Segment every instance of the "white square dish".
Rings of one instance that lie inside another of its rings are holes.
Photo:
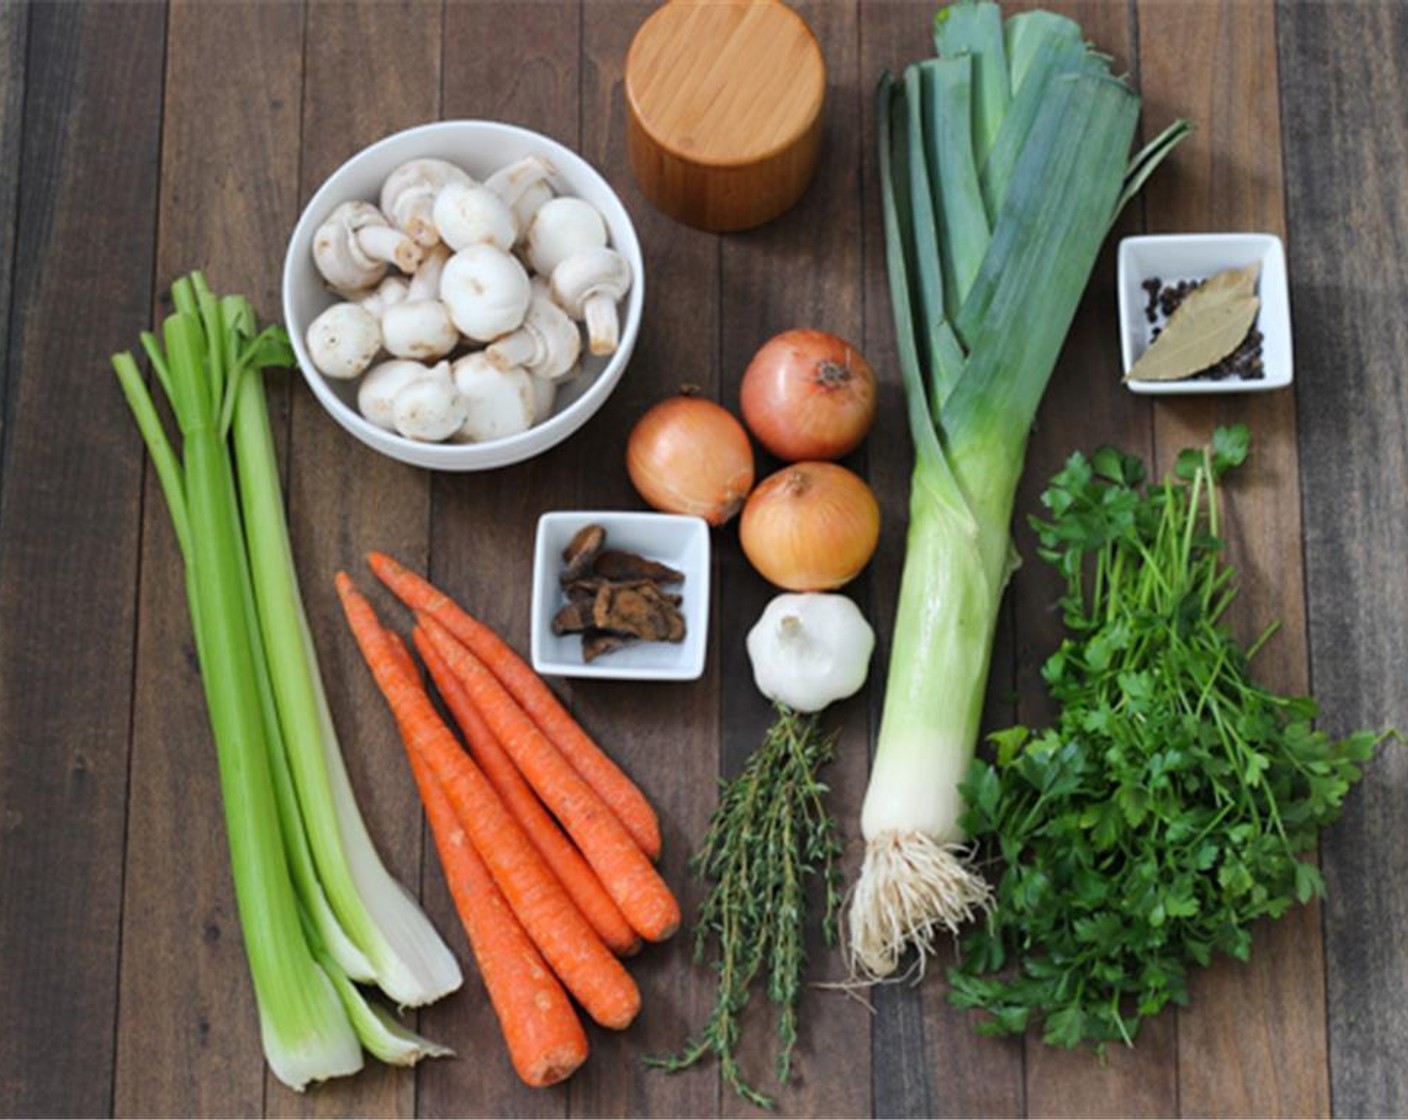
[[[1166,283],[1182,280],[1202,280],[1223,271],[1259,262],[1261,267],[1257,288],[1261,303],[1255,328],[1262,332],[1263,377],[1252,381],[1234,377],[1204,380],[1124,382],[1131,392],[1142,395],[1212,394],[1265,391],[1285,387],[1293,381],[1293,363],[1286,261],[1282,242],[1276,235],[1256,233],[1148,235],[1122,239],[1118,252],[1117,285],[1123,368],[1126,375],[1151,343],[1153,326],[1144,312],[1149,298],[1142,285],[1154,277]]]
[[[535,545],[531,623],[531,661],[537,673],[554,676],[642,680],[694,680],[703,674],[707,647],[711,566],[709,526],[702,518],[660,513],[624,511],[562,511],[546,513],[539,519]],[[668,589],[681,594],[686,633],[682,642],[637,642],[587,663],[583,656],[580,634],[556,635],[551,628],[554,615],[567,601],[558,579],[563,567],[562,552],[578,531],[591,524],[600,524],[606,532],[606,548],[630,551],[683,572],[684,582]]]

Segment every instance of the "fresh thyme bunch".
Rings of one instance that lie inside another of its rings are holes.
[[[823,934],[827,944],[835,944],[841,887],[841,846],[836,826],[823,801],[828,787],[818,779],[820,769],[834,757],[835,738],[819,732],[816,716],[803,716],[779,705],[776,720],[739,775],[722,784],[720,801],[691,866],[696,874],[714,883],[700,906],[695,932],[695,960],[702,963],[715,942],[719,991],[705,1027],[676,1054],[647,1058],[647,1064],[673,1072],[688,1068],[710,1053],[718,1056],[725,1082],[746,1100],[762,1108],[772,1108],[772,1100],[746,1082],[736,1059],[743,1012],[760,971],[767,975],[767,996],[778,1008],[777,1032],[780,1043],[776,1072],[780,1083],[790,1079],[792,1050],[797,1037],[797,1009],[806,963],[805,943],[808,881],[820,877],[824,890]]]

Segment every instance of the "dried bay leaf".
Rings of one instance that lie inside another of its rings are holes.
[[[1125,381],[1168,381],[1184,379],[1209,368],[1237,349],[1254,325],[1260,306],[1259,298],[1254,294],[1260,266],[1256,264],[1219,273],[1189,293],[1174,311],[1162,331],[1125,377]]]

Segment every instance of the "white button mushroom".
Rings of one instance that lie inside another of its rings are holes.
[[[389,263],[394,263],[405,273],[413,272],[422,259],[422,249],[404,233],[392,227],[376,207],[364,202],[354,201],[339,204],[316,231],[313,243],[313,256],[320,273],[331,286],[342,292],[356,292],[370,287],[380,281]]]
[[[515,248],[525,246],[527,235],[536,215],[543,206],[555,197],[553,189],[546,180],[541,180],[528,185],[510,206],[519,232],[515,244]]]
[[[406,360],[390,360],[378,364],[368,371],[359,384],[357,396],[358,409],[368,421],[388,431],[395,431],[394,402],[398,392],[415,380],[435,376],[435,371],[420,363]],[[443,376],[448,377],[448,363],[441,363]]]
[[[486,351],[488,359],[500,370],[519,365],[537,377],[551,380],[566,375],[575,365],[580,354],[581,336],[579,328],[563,310],[553,302],[547,284],[539,278],[532,281],[532,297],[522,325],[518,329],[495,342]]]
[[[550,417],[553,413],[559,380],[547,378],[530,374],[533,394],[533,425],[539,424]]]
[[[403,302],[389,309],[383,317],[381,327],[383,342],[387,351],[396,357],[419,360],[437,359],[449,354],[459,340],[459,336],[444,304],[437,300],[418,300]]]
[[[559,197],[544,203],[535,216],[526,236],[527,256],[534,270],[544,276],[550,276],[561,262],[572,256],[607,244],[607,229],[601,214],[589,203],[576,197]]]
[[[392,405],[393,419],[396,431],[407,438],[427,442],[439,442],[452,436],[466,422],[467,402],[457,390],[449,375],[449,363],[443,362],[430,371],[430,376],[415,378],[397,392]]]
[[[618,301],[625,295],[632,282],[631,268],[625,258],[611,249],[602,247],[579,253],[563,261],[553,272],[551,286],[553,297],[573,319],[586,322],[589,351],[595,355],[609,355],[617,349],[619,338]]]
[[[531,298],[531,288],[529,278],[523,266],[507,252],[489,245],[473,245],[453,255],[446,264],[440,280],[440,298],[448,307],[452,321],[463,334],[476,341],[490,342],[518,328],[523,321]]]
[[[437,359],[449,354],[460,339],[446,307],[438,298],[440,279],[450,254],[444,245],[437,245],[427,253],[426,258],[407,287],[406,298],[385,311],[381,321],[382,340],[386,350],[396,357],[419,360]]]
[[[515,243],[523,239],[533,217],[542,204],[554,196],[548,180],[557,174],[552,164],[541,156],[531,155],[517,160],[496,172],[485,181],[484,186],[498,196],[510,209],[513,215],[516,233]]]
[[[494,366],[482,352],[476,352],[458,360],[453,367],[454,386],[466,404],[467,415],[455,436],[456,441],[483,442],[503,438],[527,430],[535,421],[533,379],[520,367],[501,369]]]
[[[441,240],[432,217],[435,198],[447,183],[471,184],[474,180],[460,168],[444,160],[425,158],[408,161],[397,168],[387,177],[380,194],[380,208],[391,222],[406,233],[419,245],[429,249]]]
[[[511,209],[497,194],[483,185],[451,183],[447,185],[436,198],[433,211],[434,222],[444,242],[457,251],[473,245],[486,244],[507,251],[517,238],[517,226]]]
[[[381,348],[382,338],[375,316],[356,303],[342,302],[328,308],[314,319],[307,330],[306,341],[310,358],[318,370],[328,377],[346,380],[355,378],[367,368]]]
[[[406,279],[396,274],[385,277],[378,286],[367,294],[362,295],[355,301],[379,321],[388,309],[405,300],[409,290],[409,285]]]

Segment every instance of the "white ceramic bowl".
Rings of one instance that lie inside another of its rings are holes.
[[[707,523],[698,517],[658,513],[622,511],[563,511],[546,513],[539,519],[535,547],[531,621],[531,658],[534,669],[543,675],[643,680],[694,680],[702,675],[706,659],[710,588],[710,535]],[[605,548],[629,551],[672,567],[684,574],[684,583],[668,589],[682,596],[681,608],[687,631],[683,642],[637,642],[587,663],[583,658],[580,635],[554,635],[551,624],[554,615],[567,601],[559,582],[563,550],[579,530],[595,522],[606,530]]]
[[[282,292],[284,317],[301,370],[316,398],[342,427],[367,445],[395,459],[425,468],[453,471],[483,470],[504,466],[535,456],[566,439],[593,415],[610,395],[628,364],[638,334],[644,298],[643,260],[635,230],[619,197],[593,167],[570,149],[532,130],[489,121],[464,120],[431,123],[393,134],[350,157],[314,194],[294,228],[285,259]],[[360,416],[355,401],[357,382],[330,381],[315,369],[306,351],[304,340],[309,323],[338,298],[325,286],[312,260],[311,244],[318,225],[341,202],[356,199],[376,202],[384,178],[397,166],[410,159],[433,156],[455,162],[478,180],[516,159],[532,154],[543,156],[553,164],[568,192],[593,204],[604,216],[612,246],[630,263],[634,282],[623,303],[619,348],[607,359],[584,354],[582,372],[559,387],[553,415],[522,433],[491,442],[473,444],[421,443],[380,428]]]
[[[1234,377],[1212,380],[1126,381],[1129,391],[1143,395],[1174,395],[1252,392],[1276,389],[1291,384],[1293,377],[1289,300],[1284,246],[1276,235],[1257,233],[1141,235],[1122,239],[1118,251],[1117,282],[1123,366],[1126,375],[1150,344],[1152,329],[1145,316],[1147,294],[1140,285],[1154,277],[1166,283],[1183,279],[1201,280],[1226,270],[1260,262],[1261,268],[1257,289],[1261,301],[1256,326],[1262,333],[1263,378],[1252,381]]]

